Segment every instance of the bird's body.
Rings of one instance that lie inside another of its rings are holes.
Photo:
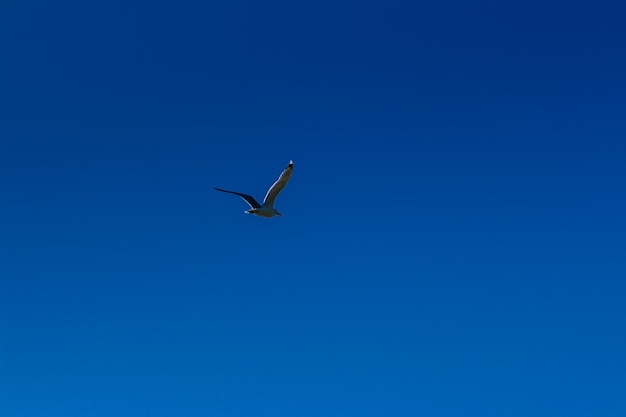
[[[252,214],[261,217],[270,218],[276,215],[282,215],[277,210],[272,207],[262,207],[258,208],[255,208],[248,210],[245,211],[245,213]]]
[[[265,197],[262,205],[258,203],[256,199],[249,195],[233,191],[226,190],[214,187],[218,191],[234,194],[239,196],[247,202],[251,209],[245,211],[245,213],[252,214],[260,217],[269,218],[276,216],[283,216],[273,206],[278,193],[282,190],[290,178],[293,170],[293,161],[290,161],[287,167],[283,171],[276,182],[269,189]]]

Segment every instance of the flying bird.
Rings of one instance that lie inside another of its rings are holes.
[[[292,175],[293,167],[293,161],[290,161],[279,177],[269,189],[266,194],[262,205],[257,202],[253,196],[233,191],[226,190],[214,187],[215,190],[233,194],[240,196],[251,208],[244,213],[253,214],[261,217],[270,218],[276,215],[283,216],[273,206],[277,196],[285,186]]]

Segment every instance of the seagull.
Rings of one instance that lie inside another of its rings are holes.
[[[266,194],[262,205],[257,202],[253,196],[241,193],[213,187],[216,190],[237,195],[247,202],[251,209],[245,211],[245,213],[251,214],[262,217],[270,218],[276,215],[283,216],[273,206],[276,197],[285,186],[292,175],[293,165],[293,161],[290,161],[279,177],[269,189]]]

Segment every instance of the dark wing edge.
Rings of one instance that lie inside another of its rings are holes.
[[[255,198],[249,195],[233,191],[222,189],[215,187],[213,187],[215,190],[240,196],[251,208],[260,208],[261,206],[256,200]]]

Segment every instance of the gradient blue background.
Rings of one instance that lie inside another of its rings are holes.
[[[179,416],[568,416],[626,416],[626,7],[623,2],[519,1],[368,2],[364,1],[269,2],[55,1],[14,1],[0,5],[0,414],[4,417]],[[296,162],[293,177],[275,204],[285,216],[268,220],[245,215],[243,200],[211,190],[213,185],[262,196],[290,159]]]

